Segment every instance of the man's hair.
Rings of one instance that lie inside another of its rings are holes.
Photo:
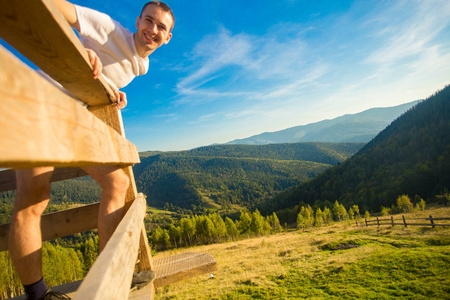
[[[172,25],[169,31],[170,32],[171,32],[174,26],[175,20],[173,13],[170,7],[165,3],[161,1],[148,1],[143,7],[141,11],[140,17],[142,17],[142,14],[145,9],[148,5],[155,5],[159,7],[164,11],[170,14],[170,15],[172,19]]]

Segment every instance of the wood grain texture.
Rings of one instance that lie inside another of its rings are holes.
[[[99,203],[96,203],[75,208],[44,215],[41,220],[42,241],[45,241],[86,231],[96,229],[97,227],[97,220],[99,208]],[[4,251],[8,249],[8,236],[10,224],[0,224],[0,251]]]
[[[0,141],[0,167],[25,168],[40,166],[49,166],[67,167],[102,164],[132,164],[140,162],[136,147],[85,109],[79,102],[69,97],[25,65],[3,48],[0,48],[0,96],[5,109],[0,120]]]
[[[104,105],[116,101],[112,90],[103,78],[94,81],[92,74],[92,69],[86,51],[76,35],[61,13],[51,0],[24,0],[18,1],[0,0],[0,36],[13,47],[20,52],[51,77],[62,85],[73,95],[89,105]]]
[[[134,263],[138,255],[139,241],[142,225],[146,210],[145,198],[141,194],[141,197],[135,200],[104,249],[92,267],[75,295],[74,300],[92,300],[115,299],[128,299],[134,268]]]

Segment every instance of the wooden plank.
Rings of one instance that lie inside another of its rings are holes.
[[[29,59],[51,77],[60,83],[74,96],[90,105],[104,105],[116,101],[112,90],[103,78],[94,81],[92,71],[86,51],[74,32],[52,0],[24,0],[18,1],[0,0],[0,36],[7,42]]]
[[[119,225],[113,235],[85,278],[73,299],[77,300],[127,299],[129,294],[134,268],[134,263],[137,257],[142,223],[145,215],[146,209],[145,199],[141,193],[140,198],[136,199]]]
[[[121,113],[114,107],[110,105],[108,106],[102,106],[90,107],[89,110],[101,120],[111,127],[124,137],[125,137],[125,133]],[[145,228],[143,226],[143,231],[141,234],[139,254],[138,263],[136,266],[136,271],[148,270],[152,270],[153,268],[152,264],[151,251],[149,247],[147,237],[145,232]],[[125,212],[129,208],[131,204],[137,197],[137,190],[136,186],[133,172],[132,167],[124,167],[125,174],[129,177],[130,181],[130,185],[127,191],[125,202]]]
[[[45,241],[86,231],[96,229],[97,227],[97,222],[99,207],[99,203],[92,204],[44,215],[41,220],[42,241]],[[8,236],[10,224],[0,224],[0,251],[8,250]]]
[[[85,176],[89,175],[85,171],[80,168],[55,168],[55,169],[52,175],[51,182],[61,181],[64,180],[76,178]],[[15,169],[10,169],[8,170],[0,171],[0,192],[10,191],[16,189],[16,184]]]
[[[69,97],[37,74],[21,62],[1,46],[0,51],[0,96],[4,107],[9,107],[2,114],[0,121],[0,141],[0,167],[27,168],[39,166],[77,166],[103,164],[133,164],[139,162],[139,156],[136,147],[85,109],[79,102]]]
[[[199,253],[187,252],[181,254],[154,260],[155,271],[156,275],[154,282],[155,288],[161,287],[183,280],[207,273],[213,272],[217,270],[217,265],[215,259],[210,254],[204,253]]]

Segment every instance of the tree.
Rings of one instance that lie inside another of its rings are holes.
[[[399,209],[400,212],[411,212],[413,209],[413,204],[412,204],[410,199],[409,196],[405,195],[402,195],[397,198],[397,205]]]
[[[310,209],[303,206],[302,206],[299,213],[297,217],[297,224],[298,228],[303,228],[301,229],[307,228],[312,226],[313,222],[312,217],[311,219]]]
[[[176,248],[181,238],[181,229],[178,225],[178,227],[176,227],[172,224],[171,224],[168,231],[169,235],[174,246]]]
[[[344,206],[338,203],[338,201],[336,200],[333,206],[333,215],[335,220],[338,221],[342,221],[348,218],[348,215],[346,210]]]
[[[360,212],[358,205],[353,205],[351,208],[353,209],[354,215],[356,220],[357,220],[361,219]]]
[[[253,233],[258,234],[264,233],[265,225],[265,221],[258,210],[256,210],[252,213],[251,220],[250,229]]]
[[[386,216],[390,214],[390,209],[385,207],[381,206],[381,214],[382,216]]]
[[[416,203],[415,208],[416,210],[421,211],[425,210],[426,204],[426,203],[420,196],[416,195],[415,194],[414,201]]]
[[[245,211],[241,211],[241,214],[239,220],[238,227],[241,234],[247,234],[251,231],[250,226],[252,222],[252,218],[250,214],[249,213]]]
[[[277,232],[278,232],[282,231],[282,227],[278,218],[275,212],[273,212],[272,215],[269,216],[269,223],[272,229],[273,230]]]
[[[327,207],[325,207],[323,211],[323,215],[324,223],[327,224],[331,224],[333,222],[333,218],[331,210]]]
[[[219,214],[215,213],[210,216],[211,219],[214,224],[215,230],[215,236],[219,238],[223,238],[223,237],[227,236],[227,231],[225,223],[222,218]]]
[[[180,220],[181,235],[185,240],[186,244],[192,245],[192,239],[196,232],[196,228],[194,220],[190,218],[184,218]]]
[[[226,217],[225,222],[227,233],[227,235],[233,239],[235,239],[239,234],[239,232],[237,228],[235,223],[228,217]]]
[[[315,213],[314,224],[315,227],[321,227],[323,224],[324,223],[323,214],[322,210],[319,208],[318,207]]]

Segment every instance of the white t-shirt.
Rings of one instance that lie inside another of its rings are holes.
[[[97,53],[103,65],[102,74],[108,83],[114,88],[119,89],[127,85],[137,76],[146,74],[149,66],[149,62],[148,58],[142,58],[137,52],[134,41],[133,34],[119,23],[107,15],[103,13],[84,7],[75,5],[80,28],[80,39],[85,48],[91,49]]]

